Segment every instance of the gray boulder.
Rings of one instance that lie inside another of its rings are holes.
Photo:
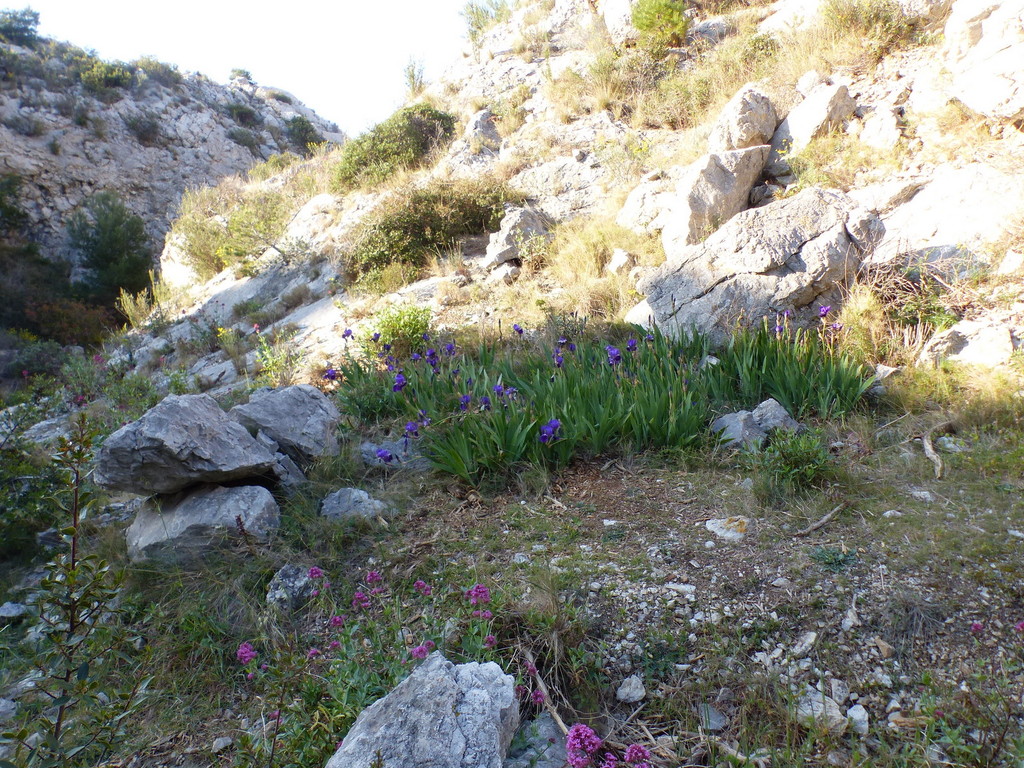
[[[316,583],[309,575],[309,568],[291,564],[284,566],[276,572],[268,586],[266,600],[267,605],[275,606],[285,611],[292,611],[299,607],[312,596]]]
[[[992,368],[1009,362],[1015,351],[1014,335],[1010,325],[983,319],[974,321],[960,321],[950,328],[935,334],[928,342],[919,354],[918,365],[936,367],[942,360],[947,359],[966,364]],[[1019,343],[1024,343],[1023,336]]]
[[[667,174],[659,172],[650,174],[637,185],[628,195],[616,218],[616,224],[642,234],[653,234],[661,231],[664,225],[664,217],[675,195],[676,181]]]
[[[738,213],[747,208],[751,189],[761,173],[769,152],[767,145],[710,154],[689,165],[676,187],[676,195],[667,201],[667,209],[663,216],[662,242],[668,259],[676,258],[686,246],[698,243]]]
[[[4,725],[14,720],[15,716],[17,715],[18,707],[17,703],[9,699],[4,698],[0,698],[0,725]]]
[[[548,237],[550,221],[543,213],[531,208],[513,208],[507,212],[502,220],[499,231],[490,236],[484,261],[484,266],[497,266],[518,257],[522,244],[535,237]]]
[[[0,607],[0,623],[17,622],[26,617],[30,612],[28,607],[24,604],[11,602],[5,602]]]
[[[408,768],[502,768],[507,750],[519,723],[519,710],[514,691],[514,680],[492,662],[455,665],[435,651],[391,692],[361,713],[340,748],[328,762],[326,768],[366,768],[378,764]]]
[[[771,140],[778,124],[778,117],[775,108],[768,96],[753,83],[748,83],[741,88],[723,108],[708,138],[708,148],[710,152],[721,152],[768,144]]]
[[[268,490],[259,486],[224,487],[207,485],[184,493],[148,500],[140,509],[134,521],[126,532],[129,558],[134,561],[153,559],[174,562],[183,562],[223,544],[229,538],[240,536],[239,521],[248,536],[257,541],[263,541],[279,526],[280,517],[278,505]]]
[[[173,493],[196,483],[229,481],[265,475],[275,464],[275,457],[257,442],[241,425],[228,418],[213,398],[206,395],[168,396],[138,420],[119,429],[107,438],[97,454],[94,480],[103,487],[145,495],[157,493]]]
[[[333,520],[342,520],[360,517],[371,519],[388,514],[390,510],[389,506],[384,502],[373,498],[365,491],[357,488],[343,488],[328,495],[321,503],[320,515]]]
[[[262,432],[278,444],[280,450],[301,466],[319,457],[338,455],[339,445],[336,433],[341,415],[332,401],[320,390],[310,385],[302,384],[277,389],[265,388],[258,390],[251,395],[248,403],[233,407],[228,415],[251,432]]]
[[[430,462],[422,455],[416,442],[406,438],[401,438],[394,440],[386,440],[379,443],[365,442],[360,445],[360,455],[362,460],[367,466],[397,469],[401,468],[422,471],[430,469]]]
[[[738,324],[755,325],[785,310],[796,310],[839,299],[838,288],[854,275],[863,258],[880,236],[881,225],[877,217],[856,207],[850,199],[838,191],[811,188],[791,198],[740,213],[701,244],[684,248],[677,256],[641,278],[637,289],[648,298],[628,313],[625,320],[643,325],[656,324],[668,333],[695,328],[710,335],[714,341],[723,342]],[[817,318],[816,308],[809,313]]]
[[[563,768],[567,760],[565,737],[561,732],[551,715],[545,712],[534,720],[525,723],[519,731],[509,751],[508,757],[503,764],[503,768]]]
[[[794,107],[778,127],[771,140],[771,153],[768,159],[767,171],[774,176],[789,173],[789,165],[784,156],[799,153],[815,138],[838,128],[853,115],[856,104],[845,85],[828,85],[822,84],[811,90],[806,99]]]
[[[724,446],[751,449],[758,449],[763,445],[767,437],[767,433],[757,425],[750,411],[740,411],[735,413],[725,414],[714,421],[711,426],[712,433],[717,434]]]
[[[784,407],[773,398],[769,398],[758,405],[751,414],[755,423],[761,430],[768,432],[775,430],[798,431],[802,430],[802,425],[793,418]]]

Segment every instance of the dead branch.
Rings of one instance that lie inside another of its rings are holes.
[[[847,502],[842,502],[828,513],[810,526],[794,534],[795,537],[801,537],[806,536],[820,529],[829,523],[843,509],[847,506]]]

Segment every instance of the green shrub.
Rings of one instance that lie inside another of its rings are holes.
[[[423,187],[396,194],[376,209],[359,228],[356,242],[348,254],[349,266],[358,278],[396,263],[415,268],[422,267],[430,256],[453,247],[462,236],[496,230],[502,218],[504,202],[523,200],[522,196],[504,185],[485,179],[451,181],[434,181]]]
[[[51,340],[45,341],[32,341],[26,343],[18,349],[13,359],[3,371],[5,377],[23,376],[26,371],[29,376],[39,375],[55,376],[60,370],[66,359],[66,354],[59,343]]]
[[[132,80],[132,72],[128,65],[122,62],[107,62],[97,59],[93,59],[91,65],[81,71],[80,78],[82,85],[89,91],[105,102],[120,100],[122,94],[117,92],[130,87]]]
[[[450,140],[454,134],[455,120],[452,116],[434,109],[428,105],[420,104],[402,109],[364,134],[344,145],[340,159],[334,168],[333,186],[336,192],[343,192],[356,186],[378,184],[400,170],[414,167],[421,163],[434,148]]]
[[[838,34],[855,34],[866,42],[870,51],[879,59],[901,45],[911,40],[916,30],[915,24],[896,0],[827,0],[822,7],[821,13],[827,28]]]
[[[254,82],[251,74],[248,70],[240,68],[235,68],[230,71],[229,79],[234,80],[234,79],[243,78],[250,82]]]
[[[241,126],[250,127],[254,127],[263,123],[262,118],[256,110],[245,104],[234,102],[226,105],[225,110],[230,117]]]
[[[398,356],[407,356],[414,350],[423,351],[426,347],[431,331],[431,312],[429,307],[414,305],[392,305],[376,314],[371,324],[374,331],[380,334],[380,341],[389,344],[391,354]],[[365,346],[366,351],[376,354],[379,349],[376,343],[368,342]]]
[[[45,124],[38,118],[31,116],[19,114],[15,114],[4,118],[3,125],[16,133],[26,137],[37,137],[43,135],[46,130]]]
[[[280,91],[273,90],[268,93],[268,98],[287,104],[292,104],[293,102],[291,97],[287,94]]]
[[[243,147],[247,148],[254,154],[258,153],[260,144],[256,134],[249,130],[241,127],[236,127],[228,131],[228,138]]]
[[[797,493],[801,493],[823,485],[835,476],[835,465],[821,434],[815,431],[809,431],[801,434],[790,431],[779,431],[771,435],[768,445],[761,451],[750,452],[746,456],[746,463],[755,472],[754,489],[755,495],[763,504],[775,504]]]
[[[0,38],[11,44],[28,47],[32,47],[38,40],[37,32],[39,21],[39,13],[27,7],[21,10],[6,10],[0,11]]]
[[[273,154],[264,162],[254,165],[246,174],[249,181],[265,181],[271,177],[280,173],[293,165],[301,159],[293,153],[285,152],[286,153]]]
[[[125,125],[139,143],[145,146],[154,146],[159,144],[162,134],[159,117],[152,112],[144,111],[122,117]]]
[[[689,19],[685,13],[687,3],[682,0],[638,0],[632,11],[632,21],[634,26],[653,47],[677,46],[681,46],[685,41],[689,26]]]
[[[166,87],[171,88],[181,83],[183,78],[176,65],[164,63],[152,57],[146,56],[132,61],[131,66],[135,69],[144,72],[146,79],[160,84]]]
[[[20,189],[22,181],[20,177],[14,174],[7,174],[0,177],[0,237],[7,237],[21,229],[27,222],[27,217],[21,205],[20,198]]]
[[[462,9],[461,14],[467,25],[467,34],[474,47],[478,47],[485,32],[496,24],[508,20],[511,14],[511,5],[508,0],[470,0]]]
[[[304,156],[312,155],[312,146],[323,142],[324,138],[311,122],[303,116],[299,115],[288,120],[286,124],[286,130],[289,141]]]
[[[98,302],[112,306],[122,289],[135,293],[149,286],[149,271],[152,265],[148,239],[142,219],[130,211],[115,193],[106,191],[97,194],[88,200],[83,209],[76,211],[68,220],[67,228],[71,246],[82,254],[82,264],[92,272],[87,286],[91,297]]]

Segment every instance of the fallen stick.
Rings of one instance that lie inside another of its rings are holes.
[[[560,717],[552,702],[549,691],[539,673],[534,674],[534,678],[538,688],[544,694],[544,706],[552,716],[556,724],[565,736],[568,732],[568,728]],[[527,661],[534,669],[536,668],[535,659],[530,651],[520,646],[522,652]]]
[[[933,464],[935,468],[935,475],[936,479],[941,479],[944,472],[944,464],[941,457],[935,450],[932,440],[932,434],[937,431],[946,431],[952,427],[952,422],[947,421],[933,427],[922,435],[922,442],[925,455]]]
[[[848,505],[845,501],[837,506],[819,520],[808,527],[794,534],[795,537],[801,537],[806,536],[818,530],[826,525],[843,509]]]

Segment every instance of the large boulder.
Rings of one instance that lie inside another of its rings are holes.
[[[213,485],[205,485],[179,494],[150,499],[140,509],[134,521],[126,532],[129,558],[134,561],[153,559],[175,562],[187,561],[222,544],[232,537],[244,535],[263,542],[280,524],[279,508],[270,492],[261,486],[224,487]]]
[[[517,258],[523,245],[532,238],[539,237],[547,238],[550,221],[544,214],[535,209],[515,207],[508,211],[502,220],[499,231],[491,235],[486,253],[485,264],[489,266],[496,266]]]
[[[173,493],[196,483],[217,483],[266,475],[277,464],[274,455],[256,441],[245,428],[228,417],[213,398],[207,395],[183,395],[167,397],[138,420],[119,429],[105,440],[97,455],[94,480],[103,487],[145,495],[157,493]]]
[[[815,138],[841,127],[854,113],[856,104],[845,85],[832,85],[822,84],[811,90],[806,98],[792,109],[776,130],[771,141],[771,153],[768,159],[767,171],[775,176],[789,173],[789,166],[785,156],[799,153]]]
[[[435,651],[391,692],[362,712],[325,768],[369,768],[378,764],[408,768],[500,768],[519,723],[519,709],[514,690],[514,680],[492,662],[455,665]]]
[[[317,457],[338,455],[340,449],[336,433],[340,418],[339,410],[324,393],[312,386],[303,384],[276,389],[266,388],[258,390],[251,395],[248,403],[236,406],[229,413],[230,417],[253,433],[262,433],[276,442],[282,452],[300,465],[307,464]]]
[[[977,366],[992,368],[1009,362],[1018,346],[1024,346],[1024,328],[1017,329],[1022,335],[1015,337],[1015,328],[1010,324],[984,318],[979,320],[958,322],[950,328],[935,334],[922,349],[918,359],[918,365],[936,366],[945,359]]]
[[[641,234],[654,234],[660,232],[664,226],[664,218],[675,196],[674,190],[677,182],[662,173],[656,173],[642,180],[628,195],[615,219],[618,225]]]
[[[633,0],[598,0],[597,9],[603,20],[613,44],[617,47],[621,47],[637,38],[638,32],[632,22],[632,12]]]
[[[741,88],[723,108],[708,138],[708,148],[710,152],[720,152],[768,144],[771,140],[778,125],[777,113],[769,97],[753,83],[748,83]]]
[[[358,518],[374,519],[380,516],[385,516],[389,514],[391,509],[387,503],[372,497],[364,490],[355,488],[342,488],[328,495],[322,500],[320,510],[321,516],[333,520],[340,521]]]
[[[676,186],[676,195],[667,201],[667,209],[663,216],[662,241],[667,258],[671,259],[679,255],[685,246],[698,243],[736,214],[747,208],[751,189],[761,173],[769,153],[769,146],[764,145],[710,154],[690,165]]]
[[[684,248],[679,255],[639,280],[638,290],[648,298],[629,313],[625,320],[645,325],[653,323],[668,331],[695,328],[722,342],[739,322],[751,326],[786,310],[798,310],[838,298],[838,288],[854,275],[863,257],[880,235],[881,223],[876,216],[856,207],[846,195],[833,190],[811,188],[787,199],[739,214],[701,244]]]
[[[975,111],[994,118],[1013,121],[1024,117],[1024,0],[959,0],[954,3],[945,28],[945,65],[952,75],[950,94]]]

